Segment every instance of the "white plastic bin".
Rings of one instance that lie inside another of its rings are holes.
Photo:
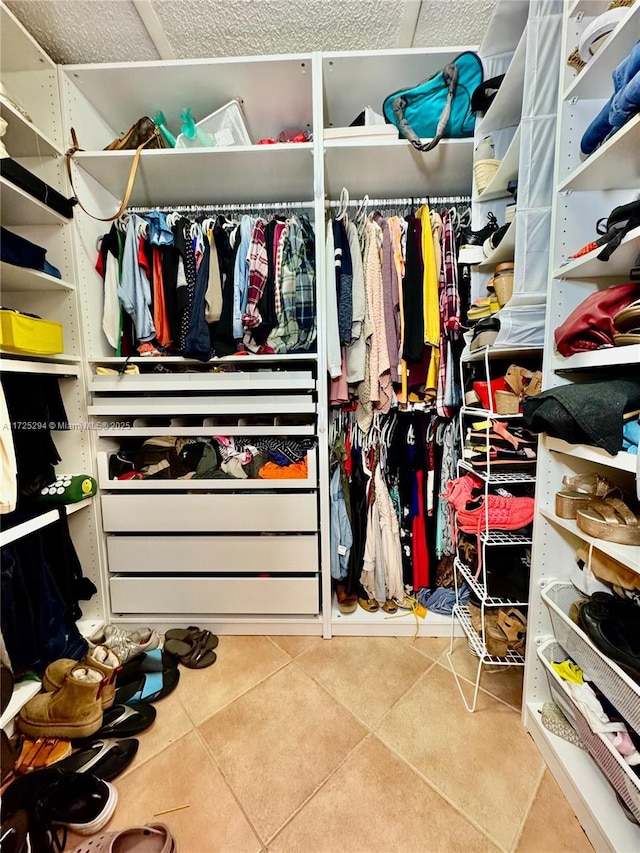
[[[247,130],[239,100],[232,100],[197,123],[197,128],[207,134],[215,147],[250,146],[252,142]],[[185,138],[181,133],[176,140],[176,147],[190,147],[196,143]]]

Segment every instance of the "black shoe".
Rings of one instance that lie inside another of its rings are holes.
[[[614,661],[638,683],[640,683],[640,609],[635,605],[607,594],[595,594],[579,608],[579,624],[598,649]]]
[[[483,247],[484,257],[488,258],[501,242],[510,226],[507,224],[496,229],[484,242]]]
[[[478,231],[474,231],[469,228],[463,231],[460,238],[460,244],[458,258],[458,262],[462,264],[476,265],[482,262],[485,258],[483,250],[483,245],[488,238],[499,228],[498,223],[494,214],[490,211],[487,215],[487,223],[483,228]]]

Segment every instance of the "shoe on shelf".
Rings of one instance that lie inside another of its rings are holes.
[[[562,484],[563,488],[555,494],[555,513],[558,517],[566,519],[575,519],[578,510],[586,508],[590,500],[594,498],[605,498],[609,496],[622,497],[622,492],[609,478],[603,477],[596,473],[586,473],[563,477]]]
[[[482,194],[489,184],[497,171],[501,162],[495,158],[494,144],[491,136],[485,136],[478,145],[474,153],[474,158],[473,169],[475,178],[477,193]]]
[[[358,598],[357,594],[349,593],[347,592],[345,584],[338,582],[336,586],[336,598],[340,612],[344,614],[350,614],[356,611],[358,606]]]
[[[18,727],[24,734],[34,737],[56,737],[69,739],[89,737],[98,731],[102,725],[103,713],[100,692],[103,685],[103,673],[97,670],[83,665],[77,665],[68,672],[60,689],[54,692],[39,694],[27,702],[20,711],[17,720]]]
[[[577,510],[576,519],[578,528],[589,535],[599,539],[625,545],[640,546],[640,517],[621,499],[609,496],[603,499],[593,498],[589,501],[587,507]]]
[[[484,259],[488,258],[501,242],[509,228],[509,224],[501,226],[492,232],[486,239],[483,244]]]
[[[490,316],[478,321],[475,325],[473,330],[472,339],[469,348],[471,352],[484,348],[491,347],[494,343],[500,330],[500,321],[498,317],[490,315]]]
[[[458,262],[462,264],[475,265],[482,263],[485,259],[483,249],[483,245],[490,235],[499,228],[498,223],[494,214],[490,211],[487,215],[487,224],[478,231],[474,231],[470,228],[463,231],[461,235],[458,258]]]
[[[500,305],[497,296],[494,294],[477,299],[472,303],[467,312],[467,323],[472,324],[483,319],[489,318],[500,310]]]
[[[614,661],[637,682],[640,683],[640,609],[634,604],[603,593],[596,593],[581,605],[578,616],[581,627],[600,651]]]

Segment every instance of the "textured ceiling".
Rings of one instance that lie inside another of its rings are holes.
[[[314,50],[353,50],[435,46],[480,43],[496,0],[379,0],[152,0],[148,5],[160,26],[161,37],[178,59],[185,58],[304,52]],[[54,59],[61,63],[113,62],[158,59],[160,55],[152,37],[157,39],[157,31],[150,36],[132,0],[7,0],[7,5]]]

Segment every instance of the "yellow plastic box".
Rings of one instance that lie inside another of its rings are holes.
[[[22,353],[36,355],[51,355],[64,353],[63,334],[63,329],[61,324],[57,322],[29,317],[9,310],[0,310],[0,347],[9,352]]]

